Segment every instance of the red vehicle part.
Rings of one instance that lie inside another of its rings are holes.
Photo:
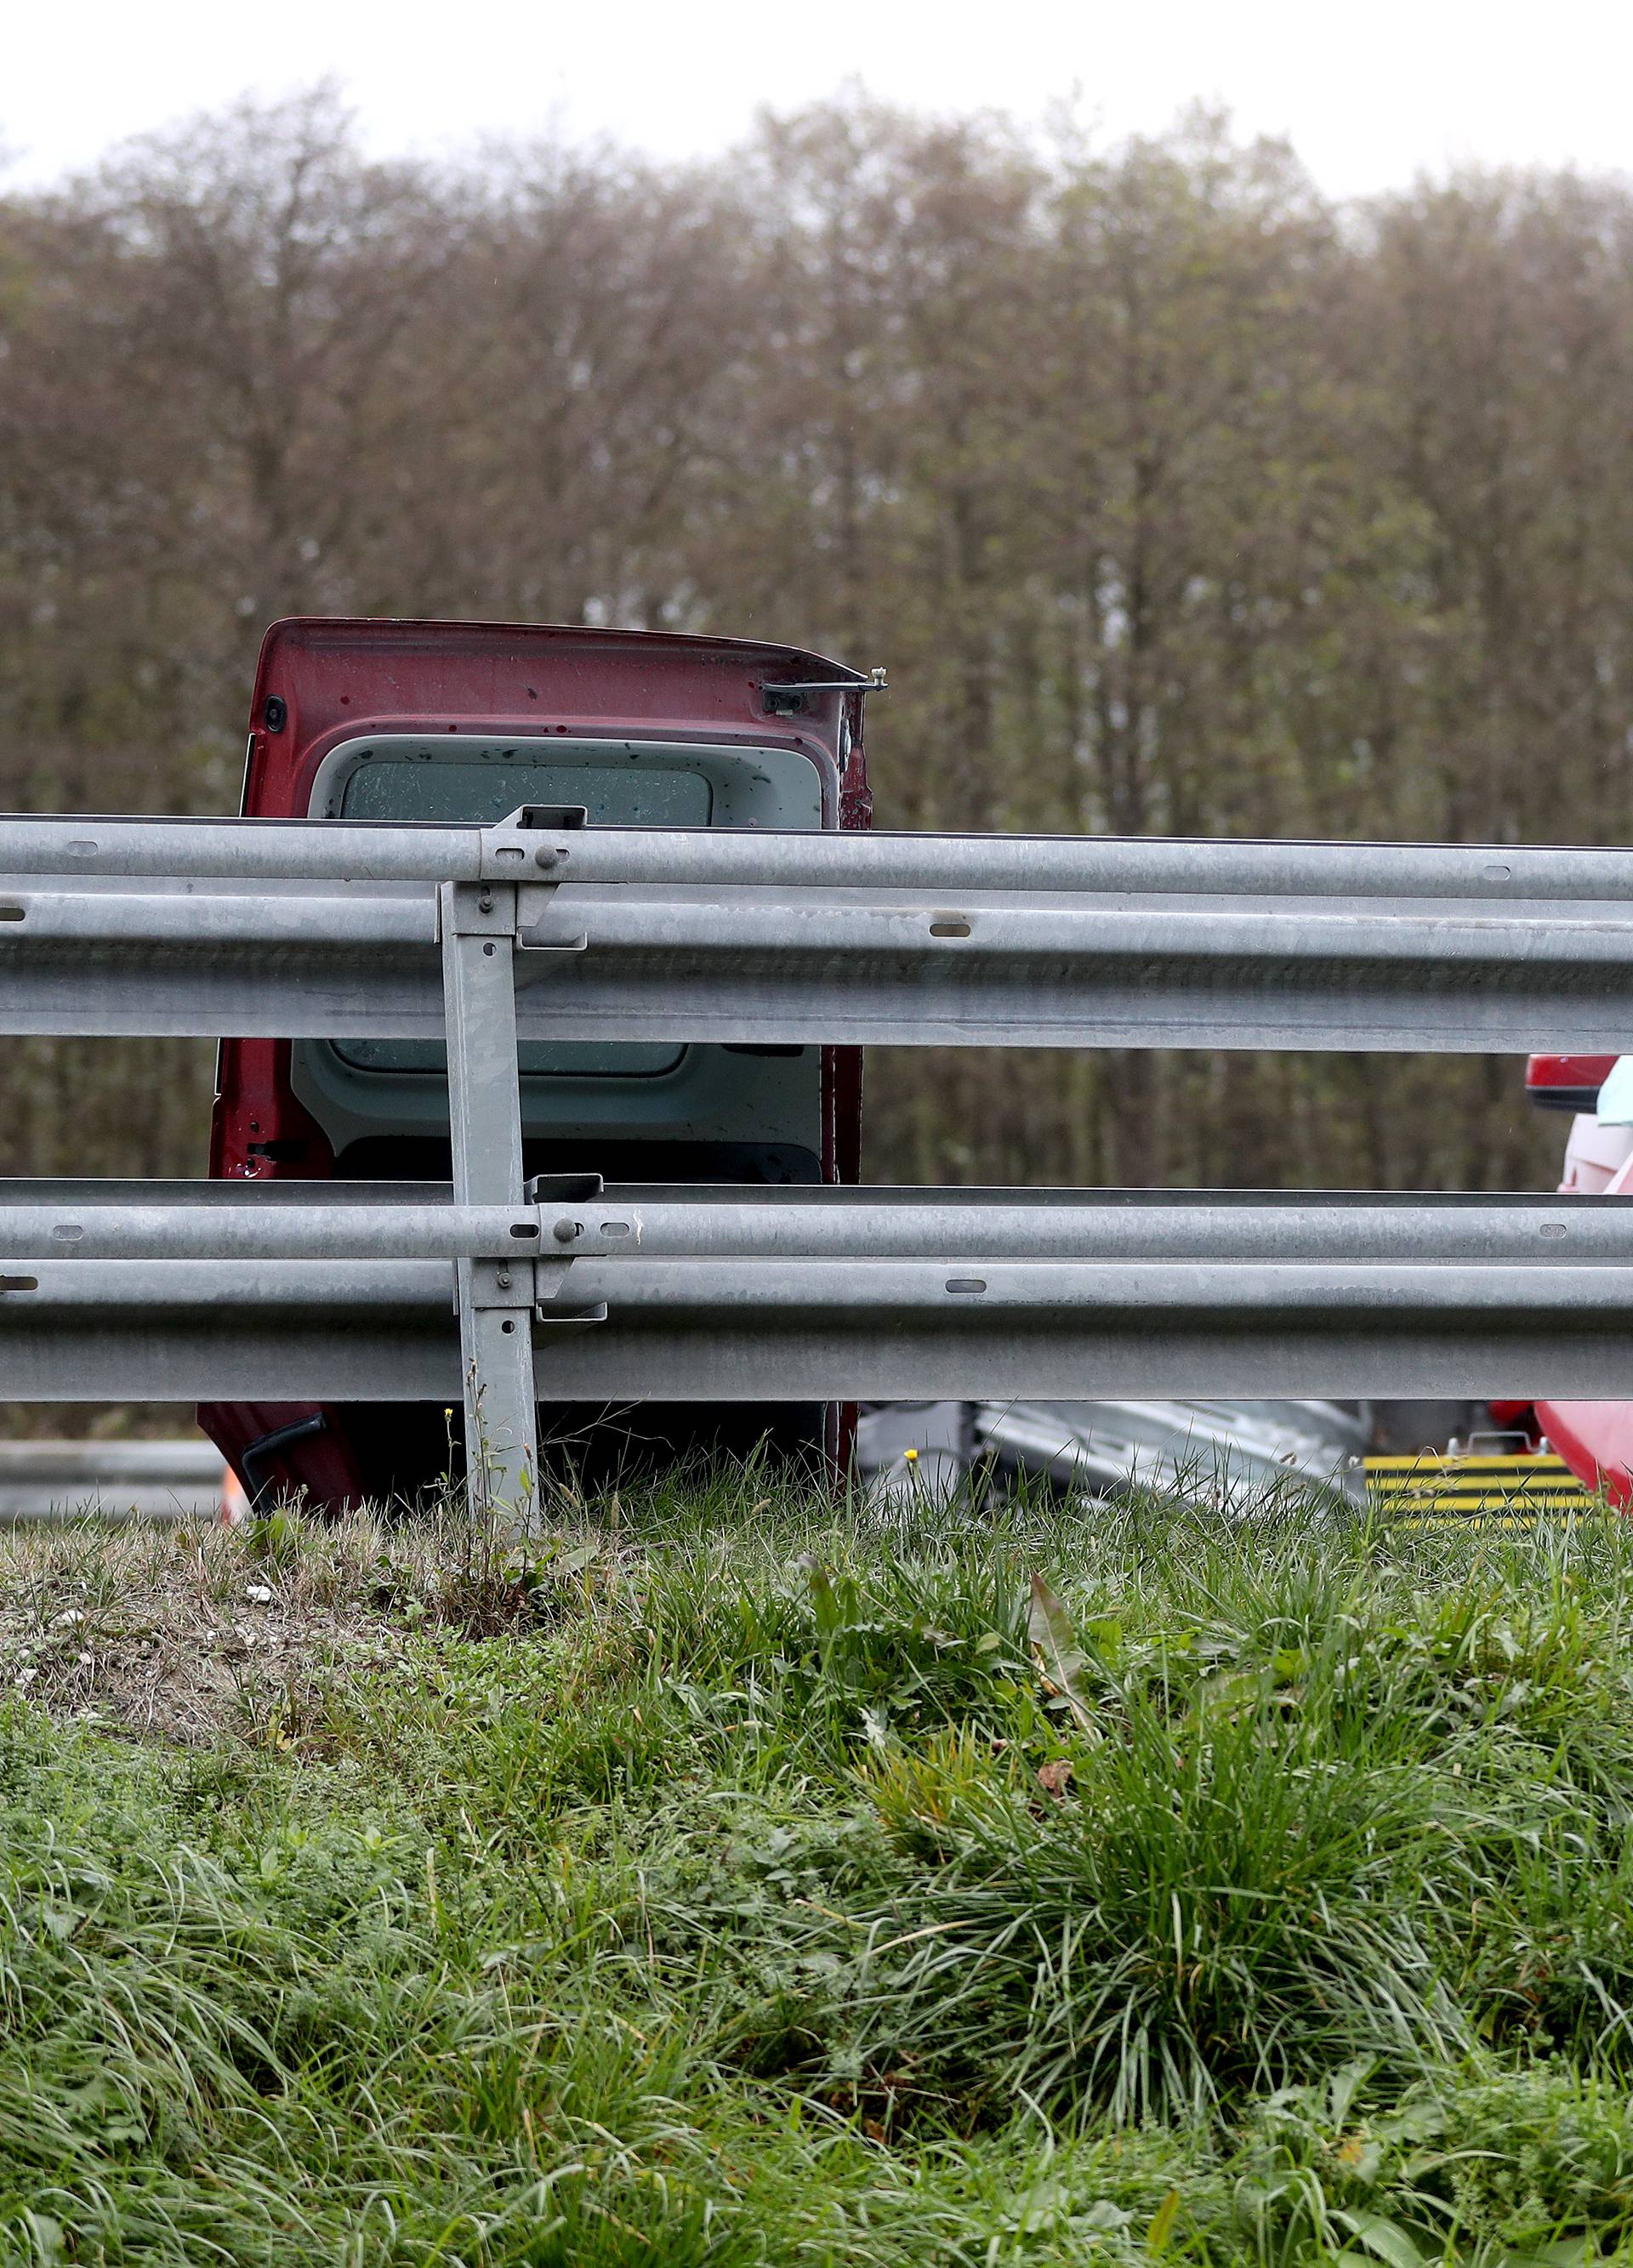
[[[1609,1503],[1623,1512],[1633,1506],[1633,1403],[1606,1402],[1541,1402],[1533,1404],[1536,1437],[1545,1438],[1586,1487],[1603,1490]]]
[[[1568,1055],[1533,1055],[1526,1059],[1526,1088],[1528,1099],[1541,1108],[1587,1114],[1594,1110],[1600,1088],[1608,1076],[1617,1058],[1612,1056]]]
[[[1494,1402],[1490,1407],[1496,1424],[1521,1430],[1533,1444],[1545,1438],[1585,1487],[1603,1490],[1609,1502],[1623,1511],[1633,1506],[1633,1402],[1566,1402],[1542,1400],[1534,1403]],[[1526,1065],[1526,1092],[1543,1108],[1568,1108],[1579,1114],[1568,1147],[1561,1194],[1625,1194],[1633,1189],[1633,1162],[1624,1129],[1597,1127],[1592,1121],[1600,1090],[1618,1058],[1608,1056],[1531,1056]]]
[[[582,762],[587,777],[610,779],[619,760],[654,759],[641,778],[686,782],[708,762],[721,778],[734,766],[796,780],[804,823],[863,830],[871,823],[861,693],[833,662],[802,649],[756,641],[558,626],[304,618],[274,623],[263,640],[255,685],[242,808],[248,816],[301,817],[340,807],[323,783],[385,744],[424,760],[415,780],[494,759],[481,780],[489,799],[566,801],[570,793],[528,797],[502,762]],[[410,1406],[208,1404],[198,1414],[249,1493],[300,1491],[324,1510],[428,1485],[459,1463],[446,1411]],[[209,1162],[212,1178],[447,1179],[446,1101],[441,1129],[376,1138],[300,1089],[302,1067],[289,1041],[227,1040],[221,1046]],[[545,1130],[523,1130],[528,1171],[590,1167],[614,1181],[857,1180],[860,1176],[861,1050],[811,1049],[810,1108],[797,1140],[710,1140],[721,1115],[713,1108],[694,1127],[671,1122],[654,1138],[594,1138],[557,1114]],[[741,1450],[763,1436],[806,1443],[809,1411],[726,1405],[712,1411],[644,1410],[659,1436]],[[777,1068],[722,1059],[787,1057],[797,1050],[680,1050],[742,1080],[776,1079]],[[817,1426],[829,1460],[848,1463],[855,1411],[830,1406]],[[601,1079],[580,1064],[571,1083],[583,1095],[636,1086],[631,1075]],[[715,821],[686,808],[680,823],[787,824],[782,818]],[[473,816],[418,808],[368,810],[370,816]],[[571,1420],[593,1429],[600,1412],[573,1411]]]

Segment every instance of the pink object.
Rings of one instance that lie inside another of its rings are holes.
[[[1559,1186],[1562,1194],[1595,1194],[1624,1188],[1627,1168],[1633,1164],[1633,1126],[1600,1126],[1594,1116],[1580,1114],[1574,1117],[1565,1154],[1563,1176]]]
[[[1633,1507],[1633,1402],[1537,1402],[1533,1404],[1535,1432],[1544,1437],[1586,1488],[1603,1490],[1608,1500],[1621,1510]],[[1600,1126],[1594,1116],[1577,1115],[1567,1146],[1561,1194],[1618,1195],[1633,1191],[1633,1126]]]

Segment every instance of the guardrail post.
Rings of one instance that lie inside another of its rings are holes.
[[[520,1204],[523,1192],[520,1091],[514,988],[517,904],[514,884],[448,882],[438,893],[446,1019],[454,1202],[461,1204]],[[537,1466],[536,1392],[530,1323],[536,1292],[532,1260],[519,1255],[515,1260],[456,1262],[456,1296],[461,1330],[468,1484],[473,1504],[525,1514],[533,1498]]]

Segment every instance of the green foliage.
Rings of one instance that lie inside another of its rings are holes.
[[[298,1521],[229,1547],[314,1614],[359,1588],[396,1618],[394,1644],[359,1655],[333,1649],[218,1745],[146,1748],[16,1699],[0,1715],[0,2260],[894,2263],[1169,2261],[1555,2268],[1633,2248],[1633,1719],[1626,1656],[1633,1550],[1617,1524],[1523,1540],[1399,1537],[1289,1494],[1222,1516],[1154,1501],[1094,1516],[1053,1503],[921,1507],[911,1521],[762,1493],[753,1477],[607,1506],[499,1576],[527,1604],[492,1624],[485,1546],[457,1531],[360,1544],[351,1568]],[[65,1581],[116,1614],[129,1544],[51,1538],[12,1580],[48,1615]]]
[[[60,194],[0,198],[0,781],[7,809],[223,809],[236,801],[255,641],[267,621],[295,612],[613,622],[788,638],[892,672],[868,720],[880,819],[890,826],[1594,843],[1624,838],[1633,727],[1633,194],[1623,180],[1459,176],[1348,212],[1326,202],[1290,154],[1201,116],[1119,148],[980,119],[926,122],[855,97],[770,121],[718,165],[664,169],[612,151],[491,149],[459,166],[370,163],[331,92],[231,110],[128,149]],[[1514,1066],[1465,1058],[1135,1057],[1041,1050],[1004,1061],[906,1050],[870,1065],[870,1170],[881,1179],[1485,1188],[1540,1182],[1558,1151],[1548,1126],[1516,1109]],[[39,1041],[12,1048],[1,1160],[8,1172],[194,1172],[207,1126],[213,1051],[196,1042]]]

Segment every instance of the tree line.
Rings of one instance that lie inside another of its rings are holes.
[[[658,166],[612,148],[506,147],[453,166],[369,160],[330,92],[235,110],[131,145],[61,189],[0,198],[0,798],[7,808],[232,810],[250,673],[262,625],[285,611],[471,615],[720,630],[792,639],[892,674],[869,719],[879,821],[905,827],[1600,842],[1625,840],[1633,798],[1633,186],[1574,175],[1464,174],[1344,209],[1321,196],[1291,151],[1199,114],[1164,137],[1105,149],[1065,127],[1044,138],[994,117],[931,122],[851,98],[764,123],[748,146],[706,166]],[[869,1064],[871,1178],[1504,1187],[1545,1179],[1559,1145],[1521,1105],[1518,1060],[1128,1055],[880,1056]],[[8,1042],[0,1161],[7,1171],[198,1171],[211,1059],[202,1047]]]

